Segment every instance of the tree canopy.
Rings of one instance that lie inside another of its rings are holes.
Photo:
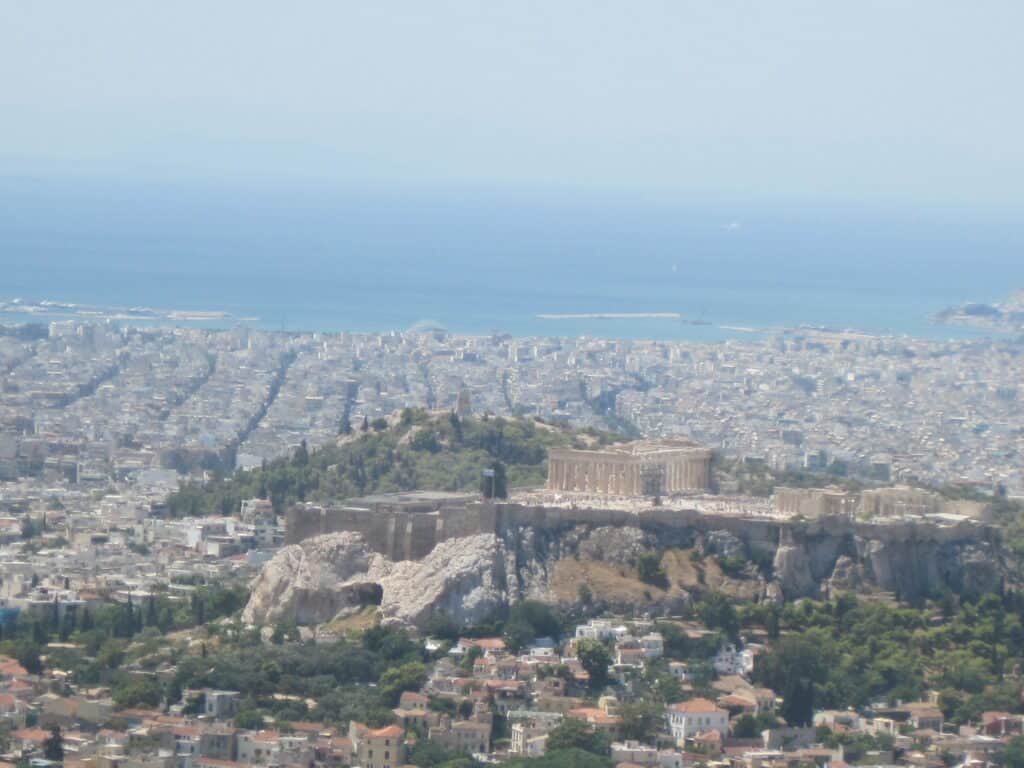
[[[206,483],[187,482],[167,499],[168,513],[173,517],[236,514],[243,499],[268,498],[279,515],[297,501],[331,501],[374,493],[414,490],[480,491],[490,495],[491,478],[483,478],[483,469],[495,469],[494,495],[503,498],[510,486],[541,484],[545,478],[544,467],[548,448],[610,443],[616,436],[593,430],[581,432],[528,419],[487,418],[480,419],[433,416],[422,410],[407,409],[393,427],[381,419],[339,442],[310,450],[302,443],[292,456]]]

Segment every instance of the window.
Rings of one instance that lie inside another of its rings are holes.
[[[389,759],[390,756],[389,751],[385,751],[384,756],[385,759]]]

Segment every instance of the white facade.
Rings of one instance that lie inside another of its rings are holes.
[[[656,659],[662,657],[664,653],[664,642],[661,633],[650,633],[640,638],[640,645],[644,652],[645,659]]]
[[[610,620],[606,619],[593,619],[585,625],[577,625],[575,635],[577,639],[592,639],[604,642],[621,638],[628,634],[628,630],[622,626],[614,626]]]
[[[690,701],[671,705],[666,708],[666,716],[671,734],[677,743],[681,743],[700,734],[715,730],[723,736],[727,736],[729,717],[728,712],[706,699],[695,699]]]
[[[711,661],[716,672],[720,675],[741,675],[748,676],[753,672],[754,664],[754,652],[750,649],[737,650],[734,645],[730,644],[722,647]]]

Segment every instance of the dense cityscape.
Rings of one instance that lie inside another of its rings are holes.
[[[1024,768],[1024,100],[1019,99],[1024,2],[985,2],[664,2],[357,2],[353,1],[0,2],[0,768]]]
[[[704,343],[549,338],[463,337],[442,333],[286,334],[248,330],[134,329],[67,321],[54,323],[36,339],[8,335],[0,339],[0,360],[6,373],[0,416],[5,426],[0,471],[8,482],[25,477],[26,490],[42,478],[74,477],[79,483],[177,484],[177,477],[164,471],[232,470],[290,454],[304,439],[311,448],[327,443],[345,430],[411,406],[451,411],[466,392],[474,412],[529,416],[650,437],[685,436],[731,457],[761,461],[774,468],[836,469],[885,479],[1004,487],[1014,494],[1024,490],[1020,464],[1018,345],[1010,340],[926,341],[796,329],[760,340]]]
[[[237,765],[468,766],[472,762],[565,760],[677,768],[694,765],[970,765],[998,754],[1023,724],[1009,654],[980,683],[934,677],[948,654],[963,653],[944,639],[904,660],[900,679],[840,694],[822,677],[811,693],[792,688],[781,621],[795,644],[815,629],[794,612],[794,599],[830,600],[872,590],[886,600],[912,599],[922,628],[964,621],[969,589],[990,589],[1004,555],[988,543],[987,509],[1022,489],[1017,369],[1020,347],[1009,339],[940,342],[801,329],[723,343],[455,336],[439,330],[352,335],[132,326],[124,321],[8,325],[0,341],[4,375],[0,420],[4,648],[0,687],[6,749],[11,763],[230,768]],[[492,485],[457,493],[383,494],[365,500],[323,497],[323,475],[366,461],[465,462],[462,451],[490,445]],[[258,648],[295,665],[291,653],[313,653],[309,681],[276,682],[232,670]],[[180,517],[179,488],[220,494],[238,470],[242,501],[224,514]],[[505,524],[486,523],[495,467],[548,480],[547,487],[509,490]],[[641,473],[625,489],[632,457],[680,456],[652,501]],[[768,486],[760,497],[742,491],[743,472],[767,471],[771,477],[812,479],[808,490]],[[936,591],[957,578],[965,604],[944,620],[928,611]],[[860,605],[851,609],[886,638],[896,609]],[[304,505],[297,482],[321,482],[320,497],[341,511]],[[804,519],[817,520],[836,543],[813,543],[801,533]],[[358,673],[339,660],[358,652],[376,657],[373,668]],[[850,536],[871,558],[838,556]],[[930,573],[929,560],[956,558],[954,571]],[[332,695],[309,682],[326,674],[340,686]],[[912,542],[936,537],[946,549],[924,550]],[[643,438],[607,454],[605,441]],[[553,459],[524,450],[539,439]],[[410,525],[404,544],[386,531]]]

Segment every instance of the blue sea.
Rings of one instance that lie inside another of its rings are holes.
[[[931,314],[964,301],[996,301],[1024,285],[1024,238],[1012,212],[969,207],[861,206],[830,203],[677,202],[637,195],[463,191],[361,192],[295,184],[274,188],[240,184],[149,183],[41,178],[0,178],[0,299],[51,300],[96,305],[227,311],[234,317],[219,324],[290,330],[355,331],[405,329],[425,321],[468,334],[557,335],[712,340],[804,324],[935,338],[955,337],[978,332],[932,325]],[[701,324],[664,319],[540,320],[539,314],[670,313]]]

